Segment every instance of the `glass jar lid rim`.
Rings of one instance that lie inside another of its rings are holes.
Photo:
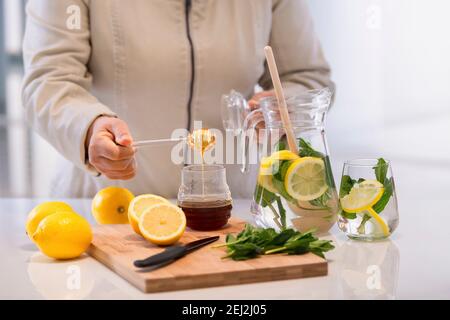
[[[322,88],[306,90],[302,91],[289,91],[289,88],[285,90],[285,98],[288,104],[290,101],[294,102],[298,100],[304,99],[311,100],[311,101],[316,98],[325,98],[330,99],[333,94],[333,90],[327,87]],[[277,102],[276,96],[275,95],[271,96],[261,97],[261,102],[265,102],[267,103],[273,101]]]

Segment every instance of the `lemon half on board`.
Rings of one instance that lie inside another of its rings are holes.
[[[128,210],[128,214],[129,222],[133,229],[137,234],[141,235],[139,227],[139,220],[144,211],[154,205],[164,203],[170,203],[167,199],[156,195],[150,194],[144,194],[136,197],[132,200],[129,206]]]
[[[177,206],[167,203],[159,204],[150,207],[144,211],[139,220],[139,228],[143,237],[149,241],[157,245],[170,245],[178,241],[183,234],[186,228],[186,218],[184,212]]]

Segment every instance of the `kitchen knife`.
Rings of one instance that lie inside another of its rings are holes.
[[[218,236],[211,237],[202,239],[191,242],[183,246],[178,245],[170,247],[166,249],[162,252],[158,254],[154,255],[142,260],[138,260],[134,261],[134,266],[140,268],[144,268],[172,262],[208,244],[212,243],[216,241],[221,237]]]

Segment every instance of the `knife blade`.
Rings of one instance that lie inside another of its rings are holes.
[[[134,261],[134,266],[140,268],[144,268],[172,262],[208,244],[212,243],[216,241],[221,237],[218,236],[211,237],[202,239],[191,242],[183,246],[178,245],[170,247],[166,249],[162,252],[158,254],[153,255],[145,259],[139,260]]]

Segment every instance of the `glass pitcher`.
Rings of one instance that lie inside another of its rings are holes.
[[[281,119],[276,98],[272,96],[261,98],[258,109],[251,111],[244,97],[235,90],[222,97],[222,114],[225,130],[239,137],[242,163],[242,172],[247,172],[251,157],[250,150],[258,149],[259,169],[251,210],[256,224],[261,227],[280,229],[291,227],[303,232],[314,229],[319,233],[326,233],[337,220],[337,215],[340,208],[331,166],[324,127],[327,112],[331,104],[332,92],[328,87],[323,89],[298,92],[286,92],[286,101],[294,135],[298,145],[298,153],[289,151],[286,135]],[[265,129],[260,128],[264,121]]]

